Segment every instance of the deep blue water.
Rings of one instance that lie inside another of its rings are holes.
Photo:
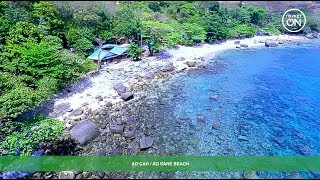
[[[282,46],[274,48],[264,48],[248,50],[232,50],[221,53],[215,57],[216,61],[210,64],[207,68],[195,70],[186,75],[175,78],[172,84],[179,87],[179,95],[174,101],[174,112],[177,117],[189,117],[191,126],[197,127],[193,139],[198,144],[185,151],[189,155],[316,155],[320,155],[320,41],[316,40],[311,43],[298,46]],[[206,124],[196,121],[199,115],[206,117]],[[221,127],[216,130],[211,128],[213,122],[220,122]],[[218,95],[217,101],[208,97]],[[239,136],[247,138],[242,141]],[[212,86],[214,91],[210,90]]]

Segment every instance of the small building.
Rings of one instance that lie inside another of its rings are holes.
[[[123,56],[127,55],[129,44],[118,45],[114,44],[106,44],[102,46],[102,51],[101,49],[100,56],[101,62],[102,64],[108,61],[113,61],[111,60],[123,58]],[[99,49],[95,48],[93,53],[89,56],[88,55],[88,59],[92,60],[94,63],[98,63]]]

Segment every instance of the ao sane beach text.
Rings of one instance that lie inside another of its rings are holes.
[[[168,161],[170,162],[162,161],[152,161],[150,162],[146,161],[142,161],[140,162],[132,162],[131,166],[185,166],[183,167],[188,166],[190,166],[190,162],[176,162]]]

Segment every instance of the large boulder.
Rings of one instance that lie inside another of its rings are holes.
[[[126,92],[126,87],[121,83],[117,83],[119,84],[115,84],[113,87],[115,91],[116,90],[118,94],[121,94]]]
[[[268,47],[274,47],[278,46],[278,43],[276,41],[270,40],[266,40],[265,42],[265,46]]]
[[[173,64],[174,63],[169,63],[167,64],[163,66],[162,65],[161,71],[165,72],[169,72],[174,70],[175,68]]]
[[[80,143],[80,145],[85,145],[89,143],[94,140],[98,135],[99,137],[100,132],[97,127],[92,121],[87,120],[83,120],[79,122],[70,130],[70,133],[71,137]]]
[[[126,92],[121,94],[121,98],[126,101],[133,99],[134,97],[132,92]]]

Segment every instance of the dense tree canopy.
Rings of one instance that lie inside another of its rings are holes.
[[[151,1],[147,2],[137,1],[104,2],[99,1],[0,1],[0,107],[0,117],[16,117],[26,110],[38,105],[64,86],[75,81],[80,74],[96,69],[94,64],[85,59],[93,50],[95,44],[95,38],[99,38],[106,42],[117,43],[120,38],[132,43],[130,51],[135,60],[140,58],[140,44],[147,44],[151,55],[165,47],[172,47],[179,44],[191,45],[205,41],[211,43],[228,38],[249,37],[260,29],[273,34],[279,34],[285,32],[281,24],[281,14],[268,12],[265,8],[240,4],[234,7],[223,7],[219,2],[211,1]],[[304,31],[308,32],[319,30],[319,20],[308,17],[309,21]],[[68,50],[73,47],[73,52]]]

